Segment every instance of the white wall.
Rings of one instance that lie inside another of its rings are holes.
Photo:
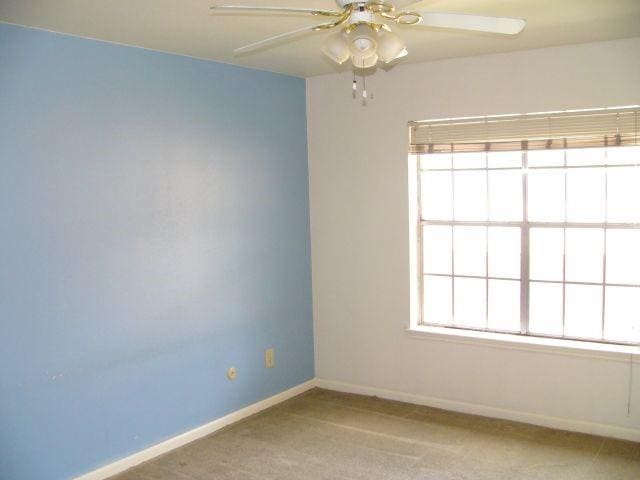
[[[447,406],[544,423],[551,417],[567,419],[566,426],[640,439],[640,365],[635,365],[631,416],[627,416],[629,358],[605,358],[523,350],[411,338],[405,331],[409,321],[409,262],[407,172],[407,121],[419,119],[531,112],[640,104],[640,38],[626,40],[587,44],[401,66],[368,78],[368,87],[375,97],[365,108],[352,98],[350,74],[315,77],[308,80],[308,115],[316,374],[321,379],[351,384],[350,388],[374,392],[363,387],[392,390],[396,396]]]

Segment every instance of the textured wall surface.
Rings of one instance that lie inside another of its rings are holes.
[[[301,79],[0,24],[0,478],[10,480],[60,480],[74,477],[312,378],[314,373],[310,262],[305,82]],[[264,369],[264,348],[276,347],[276,369]],[[236,382],[229,382],[224,374],[232,364],[239,370]]]
[[[479,344],[417,339],[404,333],[409,324],[409,226],[407,178],[408,120],[535,112],[640,104],[640,38],[570,46],[402,66],[378,72],[367,80],[367,89],[376,96],[364,107],[352,96],[350,75],[332,75],[308,79],[308,117],[314,310],[316,353],[316,375],[320,378],[521,413],[602,424],[631,430],[640,440],[640,367],[633,368],[631,416],[626,412],[631,369],[628,357],[605,359],[599,357],[500,348]]]

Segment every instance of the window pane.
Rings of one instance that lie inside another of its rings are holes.
[[[566,234],[566,277],[567,281],[589,282],[602,282],[603,278],[604,230],[592,228],[594,229],[567,229]]]
[[[489,219],[495,221],[522,221],[522,174],[520,170],[500,170],[489,172]]]
[[[488,326],[490,329],[520,332],[520,281],[493,280],[489,280],[489,293]]]
[[[488,152],[488,168],[495,168],[522,167],[522,151],[506,151],[504,152]]]
[[[607,173],[607,218],[608,222],[617,223],[629,223],[640,222],[640,167],[620,167],[618,168],[610,168]]]
[[[529,333],[611,341],[640,342],[640,229],[607,228],[531,228],[529,240]],[[422,227],[423,287],[423,322],[431,324],[520,332],[521,268],[521,227],[428,225]],[[605,148],[531,151],[526,152],[529,168],[526,175],[528,194],[528,220],[532,222],[640,223],[640,166],[618,166],[640,164],[640,147],[611,147]],[[420,161],[422,215],[425,220],[516,222],[523,221],[522,152],[474,152],[453,154],[424,154],[417,156]],[[460,275],[510,278],[506,280],[460,277]],[[603,288],[600,284],[606,278],[606,300],[603,308]],[[576,282],[598,283],[598,285],[581,285]],[[568,169],[546,168],[563,166],[566,162]],[[567,283],[563,287],[563,269]],[[614,165],[605,169],[598,165]],[[607,270],[604,279],[603,265]]]
[[[471,275],[484,276],[486,272],[486,227],[454,227],[454,273],[460,275]]]
[[[562,323],[563,297],[563,291],[562,284],[531,282],[529,296],[529,331],[533,333],[552,335],[562,335],[563,328]]]
[[[444,324],[452,324],[452,279],[449,277],[436,277],[428,275],[424,277],[423,289],[424,301],[424,315],[423,322],[427,323]]]
[[[437,220],[452,220],[453,216],[452,205],[452,181],[450,172],[438,172],[429,171],[421,173],[421,178],[422,216],[424,219]]]
[[[601,338],[602,332],[602,286],[580,285],[575,285],[567,284],[566,289],[565,312],[565,335],[572,337],[592,339],[597,339]]]
[[[424,273],[451,274],[452,258],[452,230],[450,226],[425,226],[423,230],[423,249]]]
[[[573,169],[567,171],[567,221],[572,222],[604,222],[605,218],[605,172],[604,168],[583,168],[581,169]]]
[[[628,287],[606,287],[605,312],[605,339],[615,341],[636,342],[640,342],[640,288]]]
[[[452,153],[442,153],[440,154],[420,154],[420,169],[450,169],[452,164]]]
[[[631,284],[640,285],[640,230],[612,229],[607,230],[607,283],[622,284]]]
[[[486,152],[470,152],[468,153],[455,153],[453,156],[453,164],[455,169],[472,168],[486,168],[487,155]]]
[[[564,232],[563,229],[555,228],[531,228],[530,233],[530,276],[532,279],[545,280],[555,280],[562,281],[563,277]]]
[[[490,227],[488,232],[489,244],[488,260],[489,272],[489,276],[520,279],[520,268],[521,232],[520,228],[512,227]]]
[[[628,147],[612,147],[607,149],[607,164],[611,165],[616,164],[640,164],[640,146],[632,146]]]
[[[560,166],[564,166],[565,154],[565,150],[559,150],[534,150],[527,152],[528,166],[531,167]]]
[[[567,165],[571,166],[590,165],[605,165],[605,148],[586,148],[584,149],[567,149]]]
[[[565,218],[565,183],[564,172],[561,170],[529,170],[528,177],[528,208],[529,220],[535,221],[562,222]]]
[[[482,279],[455,278],[455,304],[454,321],[455,325],[479,328],[484,328],[486,324],[486,281]]]
[[[487,173],[484,171],[463,171],[454,173],[455,199],[455,218],[458,220],[486,220],[487,216],[487,189]]]

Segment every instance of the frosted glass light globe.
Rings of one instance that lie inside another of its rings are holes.
[[[378,35],[378,42],[377,53],[383,62],[388,63],[400,57],[402,52],[406,49],[406,45],[402,39],[397,35],[391,32],[381,30]]]
[[[338,64],[344,63],[351,55],[348,42],[345,35],[342,33],[331,35],[324,44],[322,50],[325,55]]]
[[[370,26],[362,23],[354,28],[349,35],[349,45],[352,55],[357,57],[366,58],[375,53],[377,46],[375,31]]]
[[[374,67],[377,63],[379,59],[378,55],[375,52],[367,57],[357,56],[356,55],[352,56],[352,63],[356,68],[365,69]]]

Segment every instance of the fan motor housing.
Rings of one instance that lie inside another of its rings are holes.
[[[356,4],[360,3],[365,4],[367,3],[363,1],[345,0],[336,0],[337,5],[342,9],[347,6],[351,4]]]
[[[355,6],[354,11],[356,12],[361,9],[363,11],[367,11],[371,13],[386,14],[393,12],[395,9],[393,5],[387,2],[387,0],[369,0],[365,1],[361,0],[360,1],[348,0],[336,0],[337,5],[343,10],[350,5]]]

